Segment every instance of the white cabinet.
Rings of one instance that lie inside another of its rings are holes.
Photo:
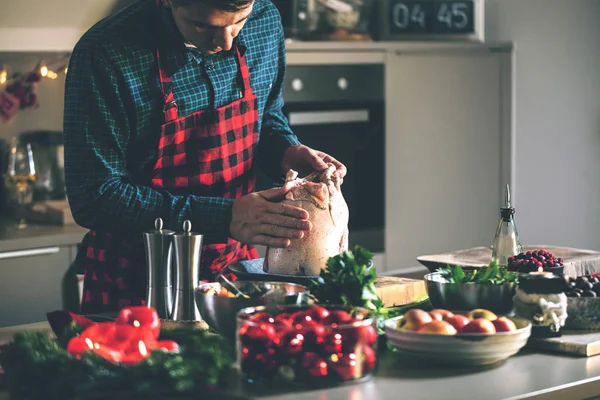
[[[0,326],[9,326],[44,321],[48,312],[63,309],[62,292],[62,280],[71,260],[71,249],[66,246],[52,246],[20,250],[0,252]]]
[[[386,74],[386,270],[418,266],[417,256],[492,244],[499,213],[504,185],[511,182],[512,137],[511,120],[511,49],[474,48],[457,51],[414,51],[391,50],[387,54]]]

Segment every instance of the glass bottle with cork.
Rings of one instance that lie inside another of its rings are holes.
[[[514,220],[515,209],[511,205],[510,187],[507,183],[505,190],[505,205],[501,209],[501,216],[497,228],[492,248],[492,261],[495,261],[498,265],[507,266],[509,257],[514,256],[522,252],[522,247],[520,243],[518,232]]]

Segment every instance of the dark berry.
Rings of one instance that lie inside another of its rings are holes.
[[[575,291],[570,291],[566,293],[566,296],[569,297],[581,297],[581,294],[579,292]]]
[[[594,291],[590,290],[586,290],[582,292],[582,297],[597,297],[596,293]]]

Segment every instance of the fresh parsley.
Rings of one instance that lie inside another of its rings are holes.
[[[357,245],[352,250],[348,250],[328,259],[326,269],[322,270],[318,279],[311,282],[308,286],[310,292],[320,304],[341,305],[347,307],[363,307],[374,312],[378,319],[378,334],[384,334],[383,321],[387,319],[402,315],[411,308],[432,309],[427,296],[410,304],[396,307],[385,307],[382,301],[376,294],[375,282],[377,278],[376,268],[372,264],[373,254],[369,251]]]

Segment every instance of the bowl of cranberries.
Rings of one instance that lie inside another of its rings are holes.
[[[261,307],[247,307],[238,313],[237,364],[245,382],[254,384],[283,385],[287,388],[298,387],[330,386],[342,383],[361,381],[369,378],[376,367],[377,359],[377,339],[376,318],[372,312],[363,308],[350,308],[338,306],[302,305]]]
[[[517,255],[509,257],[507,268],[510,271],[517,271],[521,273],[526,273],[540,271],[547,271],[559,275],[564,273],[564,264],[562,258],[558,258],[548,251],[544,249],[540,249],[538,250],[523,252]]]

